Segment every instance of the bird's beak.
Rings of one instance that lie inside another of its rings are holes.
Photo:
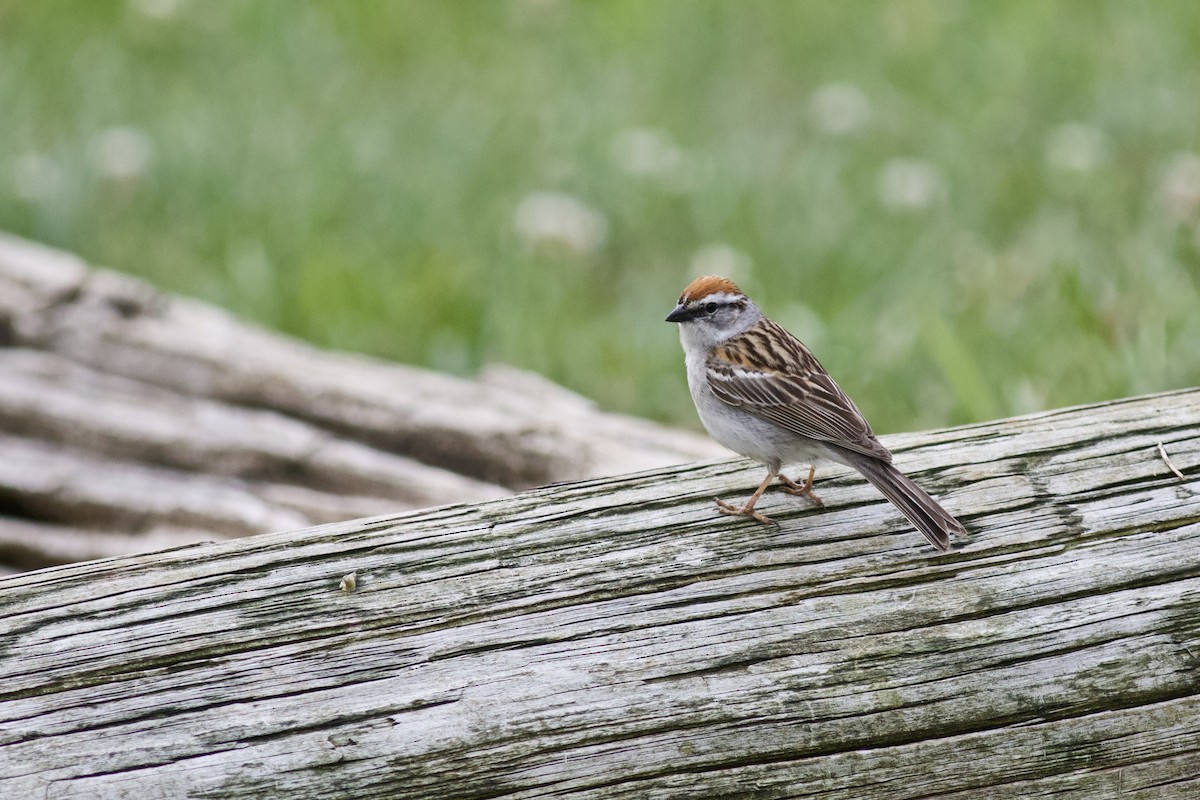
[[[665,321],[670,322],[680,323],[691,320],[695,315],[695,311],[688,309],[682,302],[667,316]]]

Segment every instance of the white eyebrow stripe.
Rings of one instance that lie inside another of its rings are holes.
[[[742,295],[723,292],[710,293],[692,302],[696,304],[701,305],[711,302],[716,302],[721,304],[739,302],[743,299]]]

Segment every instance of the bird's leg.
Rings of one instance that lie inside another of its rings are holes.
[[[815,465],[810,465],[810,470],[807,479],[803,486],[780,473],[778,477],[784,485],[784,492],[794,495],[805,496],[818,507],[823,507],[824,503],[815,493],[812,488],[815,472]]]
[[[737,516],[750,516],[761,523],[771,525],[777,524],[773,520],[754,510],[755,505],[770,484],[779,474],[777,470],[769,469],[767,476],[745,505],[740,508],[718,498],[713,498],[722,514]]]

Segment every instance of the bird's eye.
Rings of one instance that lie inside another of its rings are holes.
[[[705,305],[705,309],[706,313],[710,314],[714,313],[717,309],[718,305],[714,302],[710,302]]]

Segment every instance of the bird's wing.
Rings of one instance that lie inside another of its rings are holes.
[[[784,329],[764,318],[752,328],[710,351],[706,364],[709,383],[716,397],[727,404],[739,407],[801,436],[835,444],[886,461],[891,461],[891,454],[876,438],[861,412],[803,344]]]

